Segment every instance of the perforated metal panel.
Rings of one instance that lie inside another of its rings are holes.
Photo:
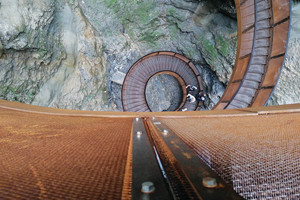
[[[227,182],[232,184],[235,190],[247,199],[300,199],[300,114],[263,115],[257,116],[248,116],[216,118],[167,119],[161,120],[167,125],[192,148],[196,151],[199,156]]]
[[[122,194],[124,177],[131,132],[132,123],[131,119],[80,117],[56,116],[29,113],[0,109],[0,199],[120,199]]]

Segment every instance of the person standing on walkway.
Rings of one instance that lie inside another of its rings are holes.
[[[197,87],[193,85],[187,85],[186,88],[188,93],[191,91],[197,90]]]
[[[193,95],[189,94],[187,96],[187,101],[189,101],[189,103],[193,103],[197,100],[196,99]]]
[[[198,93],[196,96],[196,100],[199,101],[205,101],[206,97],[206,94],[202,93]]]

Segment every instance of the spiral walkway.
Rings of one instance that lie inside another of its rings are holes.
[[[262,106],[266,103],[276,84],[282,67],[285,55],[288,38],[290,16],[289,13],[289,0],[237,0],[236,4],[238,19],[238,35],[239,35],[236,61],[232,76],[222,98],[214,109],[225,109],[244,108],[254,106]]]
[[[192,94],[196,94],[203,91],[203,88],[199,72],[193,64],[188,59],[181,55],[173,52],[156,52],[145,56],[136,62],[130,69],[125,78],[122,90],[122,97],[123,107],[124,111],[141,112],[150,112],[151,110],[148,105],[146,98],[145,92],[148,81],[154,76],[161,74],[168,74],[174,76],[178,81],[182,88],[183,94],[182,104],[175,110],[180,110],[184,109],[190,111],[199,110],[202,104],[201,100],[190,103],[186,98],[187,94],[186,87],[188,85],[196,86],[198,88]]]

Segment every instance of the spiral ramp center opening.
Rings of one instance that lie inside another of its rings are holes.
[[[151,110],[152,111],[156,112],[167,111],[174,111],[179,108],[183,98],[183,93],[182,88],[179,83],[177,79],[173,76],[169,74],[159,74],[154,76],[148,81],[148,82],[146,86],[146,100],[148,105]]]

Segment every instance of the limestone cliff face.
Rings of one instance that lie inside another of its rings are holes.
[[[31,0],[15,0],[9,1],[1,0],[0,15],[1,19],[0,26],[1,53],[0,66],[0,97],[9,100],[14,100],[37,105],[72,109],[105,110],[115,110],[114,105],[108,102],[106,90],[106,63],[102,56],[102,42],[97,32],[89,23],[82,13],[80,8],[73,2],[64,1],[44,0],[37,1]]]
[[[151,0],[147,1],[131,0],[63,0],[59,1],[51,0],[0,0],[0,98],[45,106],[73,109],[90,110],[122,110],[121,97],[122,80],[115,81],[113,77],[117,74],[126,73],[132,64],[141,57],[154,51],[175,51],[191,59],[201,73],[208,96],[203,108],[207,109],[216,104],[223,93],[231,74],[235,58],[237,34],[237,28],[232,0],[224,0],[217,4],[213,1],[203,0]],[[286,103],[281,99],[288,94],[280,91],[287,91],[287,89],[281,89],[272,96],[271,104]],[[297,65],[292,54],[290,58],[293,64],[286,65],[286,69],[292,71],[298,76]],[[151,92],[161,92],[156,88],[161,88],[166,83],[165,79],[155,81]],[[165,94],[174,92],[172,87],[165,87]],[[297,98],[288,93],[294,103]],[[294,49],[298,48],[296,39]],[[285,83],[287,78],[280,81]],[[294,66],[292,70],[288,68]]]

